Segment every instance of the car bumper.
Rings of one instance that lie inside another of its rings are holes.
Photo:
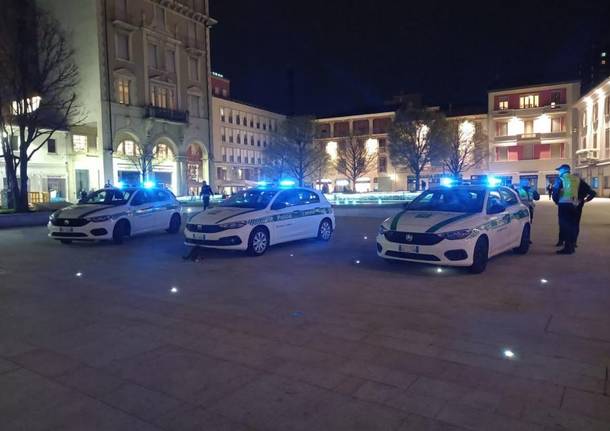
[[[388,241],[384,235],[379,234],[376,239],[377,243],[377,255],[385,259],[400,260],[404,261],[433,264],[444,266],[471,266],[473,263],[473,252],[477,238],[470,238],[462,240],[443,240],[437,244],[433,245],[416,245],[396,243]]]
[[[60,240],[86,241],[103,240],[111,239],[112,237],[113,226],[109,223],[94,223],[90,222],[83,226],[75,227],[65,226],[67,227],[52,225],[49,221],[48,226],[48,236],[53,239]]]
[[[238,229],[230,229],[214,233],[206,233],[192,232],[187,229],[184,230],[185,239],[184,244],[191,247],[196,247],[211,248],[233,250],[246,250],[248,247],[248,243],[251,227],[249,226],[245,226]]]

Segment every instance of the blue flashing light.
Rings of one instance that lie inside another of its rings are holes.
[[[269,185],[270,184],[266,181],[261,181],[257,182],[257,185],[261,187],[264,187]]]
[[[295,181],[291,180],[283,180],[279,182],[279,185],[282,187],[291,187],[295,185]]]
[[[145,181],[143,184],[144,188],[149,189],[153,188],[155,185],[156,184],[152,181]]]
[[[502,182],[503,181],[499,178],[490,175],[490,176],[487,177],[487,185],[491,187],[495,187],[501,184]]]
[[[450,187],[454,185],[455,181],[453,178],[447,177],[443,177],[441,178],[440,179],[440,184],[445,187]]]
[[[116,184],[116,187],[120,189],[124,188],[126,184],[124,182],[120,181],[119,180]]]

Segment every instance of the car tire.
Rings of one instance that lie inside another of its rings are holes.
[[[322,241],[328,241],[331,239],[333,231],[331,219],[325,219],[323,220],[322,220],[319,226],[317,238]]]
[[[526,224],[523,229],[521,237],[520,245],[512,250],[517,254],[524,255],[528,253],[530,246],[530,239],[531,229],[530,224]]]
[[[170,220],[169,226],[167,230],[166,231],[171,234],[175,234],[179,232],[181,225],[181,218],[179,214],[173,214]]]
[[[72,244],[72,240],[66,239],[61,239],[60,242],[62,244]]]
[[[113,243],[118,245],[123,243],[125,237],[129,236],[130,230],[129,223],[124,220],[119,220],[115,225],[113,230],[112,239]]]
[[[489,257],[489,248],[488,241],[486,237],[480,237],[477,241],[474,248],[473,255],[473,264],[469,268],[469,272],[473,274],[479,274],[485,271]]]
[[[251,233],[249,237],[248,244],[248,254],[252,256],[262,256],[267,250],[269,246],[269,233],[265,228],[261,227],[256,227]]]

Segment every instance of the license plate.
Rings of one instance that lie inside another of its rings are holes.
[[[413,245],[399,245],[399,250],[400,252],[411,253],[419,253],[419,246]]]
[[[71,227],[60,227],[59,230],[62,233],[71,233],[75,230]]]
[[[201,233],[194,233],[194,235],[193,233],[194,239],[199,240],[205,240],[205,234]]]

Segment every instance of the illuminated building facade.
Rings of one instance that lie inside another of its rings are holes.
[[[63,170],[61,179],[67,200],[75,200],[79,191],[100,188],[107,182],[138,182],[140,175],[132,160],[142,146],[152,146],[155,156],[152,175],[157,182],[164,184],[180,196],[198,188],[202,180],[209,180],[210,142],[210,126],[209,111],[211,97],[208,91],[210,63],[209,52],[209,31],[215,21],[209,17],[208,0],[38,0],[39,5],[54,15],[68,32],[78,36],[71,39],[80,73],[80,83],[76,91],[86,116],[83,124],[68,131],[65,141],[59,136],[56,148],[57,155],[47,154],[45,160],[57,160]]]
[[[211,80],[213,121],[212,136],[215,172],[216,176],[215,191],[228,195],[238,190],[253,186],[262,178],[262,171],[264,167],[264,150],[275,140],[279,125],[284,120],[285,116],[231,99],[230,81],[217,73],[213,73]]]
[[[531,186],[541,191],[556,177],[556,167],[563,163],[571,163],[576,149],[574,132],[576,125],[572,107],[580,95],[580,85],[577,81],[562,83],[523,87],[488,92],[489,142],[489,170],[502,179],[505,184],[517,183],[521,180],[528,180]]]
[[[610,78],[607,78],[577,101],[575,105],[578,120],[578,145],[575,156],[576,172],[592,186],[600,196],[610,197]]]

